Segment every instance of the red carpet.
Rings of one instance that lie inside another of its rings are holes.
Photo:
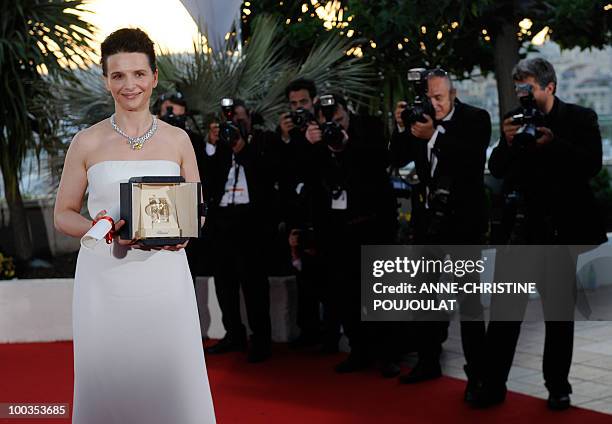
[[[243,354],[206,356],[218,422],[222,424],[233,423],[292,423],[341,423],[407,423],[411,424],[432,423],[496,423],[511,424],[516,423],[559,424],[574,423],[587,424],[612,423],[612,416],[577,408],[558,413],[548,411],[543,400],[511,393],[504,405],[484,411],[473,411],[462,402],[464,382],[450,378],[445,378],[415,386],[398,385],[397,380],[383,380],[376,371],[337,376],[330,369],[342,356],[322,357],[312,353],[294,353],[281,346],[276,349],[275,355],[267,364],[247,365]],[[16,402],[67,403],[72,401],[72,343],[0,344],[0,402]],[[1,423],[66,423],[70,420],[39,419],[35,420],[0,420]]]

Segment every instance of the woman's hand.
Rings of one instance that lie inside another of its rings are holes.
[[[115,241],[119,244],[124,246],[128,246],[135,245],[136,241],[134,240],[125,240],[121,239],[118,235],[119,230],[125,225],[125,220],[120,220],[114,224],[114,230],[113,228],[114,233],[113,237]],[[101,210],[96,216],[94,220],[96,222],[103,218],[107,212],[106,210]]]

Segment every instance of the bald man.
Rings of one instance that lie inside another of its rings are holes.
[[[413,161],[420,182],[412,194],[412,223],[415,244],[449,244],[476,245],[482,243],[487,226],[484,184],[484,171],[486,152],[491,136],[491,124],[488,112],[461,102],[456,98],[456,90],[448,74],[439,68],[422,73],[422,82],[427,84],[426,102],[430,102],[429,114],[423,114],[420,119],[411,124],[403,122],[402,113],[407,107],[407,102],[399,102],[395,112],[397,127],[392,136],[390,147],[393,165],[403,167]],[[448,316],[441,314],[419,322],[414,322],[407,325],[414,336],[419,358],[417,365],[409,374],[400,377],[401,383],[415,383],[441,377],[441,370],[439,360],[443,343],[447,338]],[[460,306],[462,321],[461,326],[463,347],[466,363],[465,369],[468,379],[465,396],[468,401],[479,380],[485,330],[480,302],[477,297],[468,297]],[[440,193],[446,193],[444,199],[440,198]]]

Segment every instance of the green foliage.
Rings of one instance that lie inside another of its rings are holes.
[[[372,69],[357,58],[348,58],[344,52],[352,45],[351,40],[335,37],[323,37],[317,40],[309,54],[298,62],[285,55],[288,38],[283,35],[283,27],[274,17],[260,16],[254,21],[252,32],[240,51],[231,40],[227,41],[225,51],[211,54],[203,40],[194,45],[194,54],[163,54],[158,57],[159,83],[155,95],[177,89],[183,91],[190,109],[197,111],[198,126],[204,127],[209,120],[220,111],[220,98],[229,96],[243,99],[252,110],[263,116],[266,127],[276,127],[280,113],[288,109],[283,89],[292,80],[299,77],[313,78],[319,87],[341,87],[352,101],[359,104],[367,102],[372,94],[371,82],[374,76]],[[71,105],[70,115],[76,125],[90,125],[109,116],[113,110],[112,100],[101,84],[99,69],[93,69],[79,73],[79,78],[87,76],[83,89],[65,91]]]
[[[50,90],[49,79],[60,76],[70,79],[71,75],[67,66],[75,66],[90,59],[91,25],[85,22],[75,11],[82,11],[83,1],[79,0],[17,0],[9,7],[4,7],[0,16],[0,84],[3,94],[0,98],[0,153],[10,156],[10,164],[18,169],[28,150],[34,148],[37,152],[50,146],[48,142],[54,134],[58,116],[45,105],[54,93]],[[2,166],[10,165],[7,161],[3,161]],[[34,133],[40,136],[35,138]]]
[[[114,102],[104,84],[101,66],[96,65],[84,70],[80,69],[74,71],[73,77],[80,83],[74,84],[71,80],[63,79],[56,82],[54,91],[58,94],[54,97],[54,104],[56,108],[60,108],[64,111],[63,115],[65,120],[75,127],[84,127],[108,118],[114,107]]]
[[[569,48],[578,47],[582,49],[593,48],[602,48],[611,43],[612,39],[612,10],[604,11],[604,7],[610,3],[609,0],[599,1],[593,1],[581,0],[577,1],[563,0],[557,0],[548,21],[553,29],[551,39],[555,41],[563,48]]]
[[[382,77],[377,88],[382,95],[381,102],[373,101],[371,109],[391,110],[396,100],[406,97],[405,72],[412,67],[442,67],[459,79],[468,77],[477,68],[485,74],[495,70],[495,56],[512,54],[494,44],[504,23],[510,23],[519,31],[518,23],[524,18],[530,18],[533,24],[528,33],[517,35],[522,54],[534,49],[528,41],[547,25],[551,29],[550,38],[564,48],[581,47],[579,48],[600,47],[610,44],[612,11],[604,11],[604,6],[610,1],[594,0],[551,0],[544,2],[532,0],[474,0],[470,1],[440,0],[433,3],[427,0],[341,0],[345,18],[352,17],[348,27],[324,29],[318,16],[311,16],[314,9],[320,5],[324,6],[331,1],[321,0],[314,6],[307,0],[308,12],[302,13],[302,2],[280,2],[276,0],[263,0],[253,3],[251,17],[261,13],[272,13],[284,22],[289,18],[291,23],[285,26],[289,35],[293,56],[305,55],[315,38],[329,32],[344,38],[349,29],[354,30],[354,36],[361,44],[365,60],[372,63]],[[247,33],[250,19],[243,19]],[[369,42],[375,41],[375,49]]]
[[[5,0],[0,16],[0,85],[2,94],[0,98],[0,164],[9,211],[17,260],[26,261],[32,256],[32,244],[18,181],[21,166],[28,152],[34,150],[38,156],[43,149],[53,153],[59,141],[58,132],[61,121],[61,112],[52,106],[55,95],[49,82],[57,78],[74,81],[69,68],[88,61],[91,53],[92,27],[80,17],[85,3],[81,0],[13,0],[10,5]]]

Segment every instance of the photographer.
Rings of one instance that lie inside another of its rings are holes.
[[[196,155],[196,159],[201,174],[205,164],[204,154],[205,144],[204,138],[197,131],[194,131],[195,121],[191,121],[192,125],[187,125],[187,120],[192,116],[183,93],[179,91],[174,91],[163,94],[159,96],[153,107],[153,110],[159,118],[169,124],[182,129],[186,131],[191,141]]]
[[[184,95],[179,91],[162,94],[157,100],[154,107],[156,110],[158,117],[169,124],[180,128],[186,130],[187,105]]]
[[[556,97],[557,80],[553,65],[541,58],[521,60],[513,69],[513,79],[521,107],[507,115],[503,122],[503,133],[490,158],[489,168],[493,176],[504,179],[504,189],[507,199],[516,199],[520,213],[505,214],[512,220],[506,226],[505,240],[513,244],[552,245],[597,245],[606,241],[602,218],[596,206],[589,182],[602,168],[602,143],[596,114],[593,110],[566,103]],[[548,407],[557,410],[569,408],[571,386],[568,380],[572,357],[574,325],[573,319],[574,305],[569,305],[570,317],[563,320],[547,317],[551,305],[561,292],[575,293],[575,259],[565,272],[572,277],[571,287],[562,285],[560,281],[545,294],[538,285],[544,309],[546,331],[543,364],[544,381],[549,392]],[[487,331],[488,358],[490,359],[482,392],[477,399],[477,406],[489,406],[504,401],[506,392],[506,383],[520,331],[521,322],[515,321],[501,322],[492,320]],[[528,299],[522,299],[525,306]]]
[[[226,98],[221,100],[224,119],[218,124],[211,124],[206,147],[207,165],[204,174],[208,189],[205,196],[209,206],[208,217],[209,232],[213,249],[215,288],[222,314],[222,319],[226,332],[225,337],[206,351],[211,354],[247,350],[247,331],[241,321],[239,292],[242,287],[249,325],[253,333],[247,361],[254,363],[266,360],[271,355],[271,327],[269,309],[269,285],[264,255],[273,231],[268,212],[273,194],[271,179],[274,163],[269,151],[274,134],[253,127],[251,114],[242,100]]]
[[[191,130],[187,125],[187,119],[189,115],[188,106],[183,94],[179,91],[165,93],[160,96],[155,103],[153,108],[159,118],[169,124],[182,129],[186,131],[190,139],[195,152],[201,181],[204,181],[203,176],[203,170],[205,166],[203,154],[204,152],[204,138],[199,134]],[[202,239],[192,239],[186,248],[187,257],[192,275],[195,285],[195,278],[199,275],[206,275],[205,271],[202,266],[204,262],[199,259],[207,256],[208,250]],[[202,183],[204,192],[204,183]]]
[[[472,245],[481,244],[487,226],[484,184],[484,165],[491,134],[490,115],[484,110],[460,102],[456,97],[456,91],[448,74],[439,68],[429,71],[418,68],[409,71],[409,80],[414,82],[416,94],[415,101],[410,106],[405,102],[399,102],[395,112],[397,127],[392,136],[390,147],[394,166],[403,167],[414,161],[419,184],[413,187],[412,202],[412,223],[415,233],[414,244],[451,244]],[[418,353],[418,362],[408,375],[400,377],[401,383],[415,383],[441,377],[440,358],[443,342],[447,339],[448,318],[443,314],[436,320],[409,323],[408,328],[416,333],[414,337]],[[484,338],[484,323],[477,318],[482,311],[478,297],[466,297],[461,306],[461,316],[472,315],[472,321],[461,321],[462,344],[467,364],[464,368],[468,377],[465,398],[469,399],[480,377],[481,355]]]
[[[368,367],[376,357],[383,360],[382,372],[386,376],[398,374],[400,369],[392,360],[387,334],[389,323],[378,323],[376,334],[369,331],[374,323],[361,322],[360,258],[362,245],[375,244],[389,244],[394,242],[396,229],[396,203],[386,168],[388,164],[388,153],[385,147],[382,123],[378,119],[350,114],[345,100],[340,94],[330,94],[319,97],[317,118],[319,123],[309,123],[305,136],[309,143],[307,165],[309,170],[310,198],[316,242],[321,258],[326,279],[325,296],[330,299],[330,307],[338,311],[343,329],[349,340],[351,351],[347,359],[336,366],[336,372],[341,373],[356,371]]]
[[[299,338],[291,342],[290,347],[294,349],[323,344],[322,352],[327,353],[337,352],[340,335],[340,325],[337,315],[329,306],[323,290],[325,280],[316,246],[307,199],[309,188],[307,183],[309,171],[305,165],[304,157],[309,146],[305,134],[308,124],[316,120],[314,104],[317,94],[315,83],[307,79],[296,79],[287,86],[285,91],[290,111],[281,115],[278,128],[277,153],[279,157],[279,185],[281,218],[286,229],[285,244],[288,237],[292,266],[296,270],[297,294],[297,324],[300,330]],[[323,324],[321,320],[321,304],[323,304]]]

